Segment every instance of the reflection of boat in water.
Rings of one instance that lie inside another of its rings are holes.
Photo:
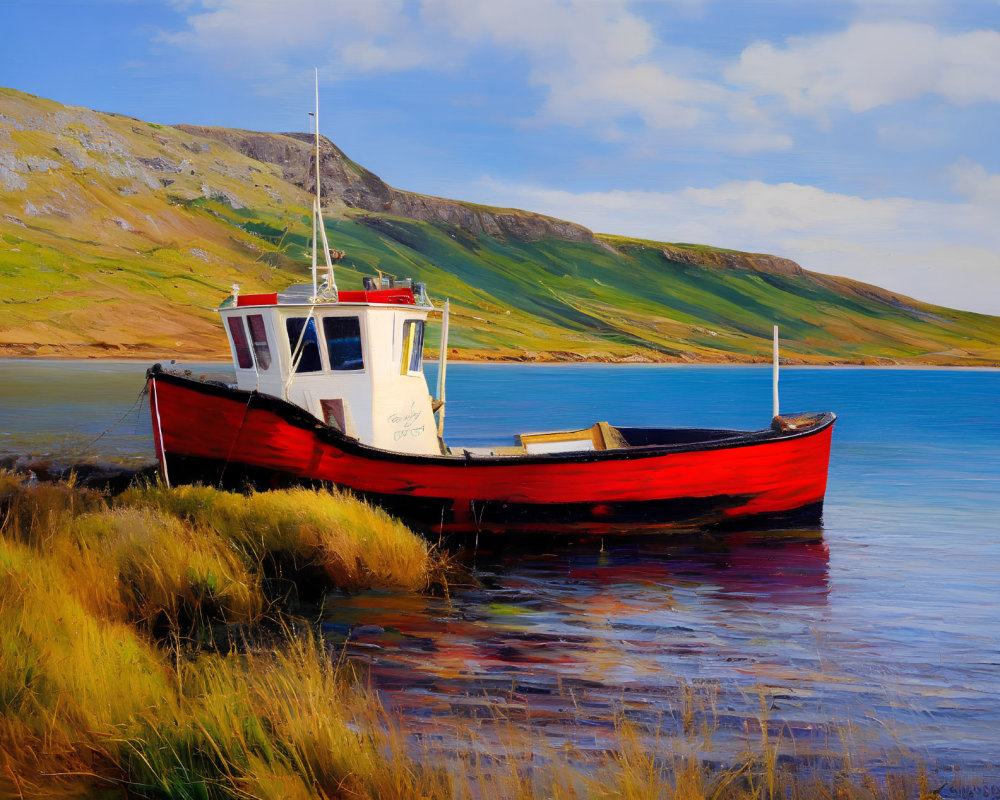
[[[761,519],[783,523],[819,518],[823,503],[834,414],[775,415],[770,427],[758,430],[617,427],[602,421],[582,430],[523,433],[509,445],[484,448],[445,444],[443,434],[445,362],[441,363],[438,398],[431,398],[422,370],[424,325],[432,306],[422,285],[385,276],[366,278],[360,291],[337,291],[319,203],[319,153],[317,132],[317,194],[314,204],[314,229],[321,232],[328,270],[325,282],[318,282],[314,233],[313,281],[277,293],[233,296],[219,309],[230,344],[236,375],[235,385],[196,379],[155,366],[148,373],[155,444],[167,480],[276,485],[297,481],[328,482],[354,490],[419,525],[441,532],[576,529],[604,535],[627,529],[721,526]],[[441,355],[446,358],[447,304],[445,306]]]
[[[596,593],[628,584],[654,585],[667,592],[673,587],[692,587],[720,598],[737,597],[743,602],[761,601],[815,605],[825,604],[828,587],[829,550],[822,538],[822,528],[814,527],[783,531],[739,531],[716,537],[703,535],[635,538],[605,542],[603,549],[580,547],[556,547],[534,548],[522,541],[508,547],[503,539],[480,539],[476,557],[476,568],[504,575],[509,569],[519,573],[549,572]]]
[[[570,686],[612,707],[625,681],[655,702],[663,676],[699,670],[705,659],[744,664],[758,645],[763,661],[773,657],[765,645],[750,642],[763,619],[809,614],[828,603],[829,552],[817,529],[796,532],[796,537],[739,533],[722,537],[699,536],[680,541],[658,537],[618,539],[603,548],[559,546],[527,553],[516,545],[477,554],[475,584],[454,587],[449,599],[426,597],[400,598],[377,592],[344,598],[323,607],[324,634],[333,641],[347,643],[348,653],[368,665],[380,688],[405,693],[419,686],[418,697],[397,698],[401,703],[445,702],[484,689],[501,691],[514,683],[533,694],[533,715],[542,694],[555,700]]]

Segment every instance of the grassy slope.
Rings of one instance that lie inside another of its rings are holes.
[[[161,126],[65,106],[7,90],[0,90],[0,157],[22,171],[7,176],[0,194],[0,342],[12,354],[66,355],[85,354],[215,353],[226,343],[213,310],[233,282],[259,283],[300,279],[298,264],[290,273],[267,263],[255,237],[219,220],[205,195],[229,199],[225,202],[289,211],[283,197],[309,202],[292,191],[276,171],[227,151],[222,159],[219,148]],[[168,169],[146,169],[137,159],[167,159]],[[0,159],[0,184],[6,178]]]
[[[224,145],[171,128],[65,106],[9,90],[0,91],[0,203],[0,354],[223,357],[226,344],[213,310],[237,280],[245,292],[277,289],[308,278],[308,196],[284,181],[278,168],[244,157]],[[517,241],[472,235],[455,226],[368,214],[342,208],[328,210],[330,245],[348,253],[337,269],[339,285],[351,289],[376,268],[426,281],[434,298],[453,298],[452,346],[459,356],[498,359],[570,358],[721,361],[748,361],[767,357],[772,323],[780,324],[787,357],[808,362],[879,361],[974,364],[1000,363],[1000,326],[996,318],[931,306],[905,299],[895,304],[849,280],[806,273],[794,276],[680,263],[667,257],[656,243],[608,236],[593,244],[552,239]],[[694,252],[732,252],[695,245],[679,246]]]
[[[865,296],[853,282],[809,274],[791,276],[694,266],[667,259],[657,248],[616,240],[617,251],[597,245],[551,240],[506,243],[486,236],[474,237],[457,229],[408,220],[380,218],[376,227],[359,215],[331,221],[331,236],[361,273],[376,266],[427,281],[437,295],[455,298],[461,321],[451,343],[478,352],[577,354],[594,358],[638,354],[648,359],[745,360],[768,357],[772,324],[780,324],[786,355],[806,361],[870,360],[921,360],[939,363],[981,359],[988,362],[1000,356],[995,318],[918,304],[893,305]]]

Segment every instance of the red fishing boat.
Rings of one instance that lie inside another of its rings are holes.
[[[816,521],[823,507],[834,413],[778,416],[775,372],[775,414],[768,428],[754,431],[710,429],[621,427],[601,421],[583,430],[524,433],[503,447],[450,447],[443,438],[448,303],[444,305],[437,398],[431,396],[423,374],[423,332],[428,313],[434,310],[423,285],[379,274],[358,291],[337,291],[317,192],[314,207],[313,281],[278,293],[242,295],[236,287],[219,309],[231,349],[237,379],[233,384],[204,380],[156,364],[147,375],[156,450],[166,481],[269,487],[296,482],[323,482],[347,488],[434,532],[565,530],[604,534],[620,531]],[[320,233],[327,267],[325,280],[318,281],[316,234]]]
[[[822,510],[834,414],[828,413],[781,417],[771,427],[759,431],[627,428],[598,423],[591,429],[520,436],[521,445],[492,448],[464,448],[443,446],[432,424],[431,399],[373,403],[385,437],[406,449],[363,440],[357,412],[346,398],[315,395],[308,408],[258,388],[242,388],[175,374],[156,365],[148,373],[155,441],[164,477],[169,481],[275,486],[304,481],[324,481],[354,490],[414,524],[433,531],[585,530],[595,534],[652,529],[810,522],[818,519]],[[289,310],[278,306],[239,306],[249,317]],[[362,314],[373,306],[352,306]],[[431,445],[423,453],[417,443]]]
[[[619,427],[601,421],[586,429],[522,434],[507,446],[469,448],[446,445],[443,435],[445,361],[440,364],[438,398],[431,398],[422,370],[423,330],[431,306],[423,286],[383,278],[381,285],[367,278],[365,290],[336,292],[329,283],[316,291],[309,283],[279,293],[235,296],[219,309],[231,346],[236,376],[235,385],[200,379],[156,365],[147,373],[155,440],[164,478],[173,481],[273,486],[305,481],[326,482],[353,490],[416,524],[435,531],[578,530],[604,534],[620,530],[741,525],[751,521],[805,521],[819,517],[824,497],[834,414],[775,415],[770,427],[759,431]]]

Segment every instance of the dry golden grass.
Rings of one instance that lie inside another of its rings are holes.
[[[384,511],[346,495],[300,488],[274,492],[229,493],[202,486],[183,486],[170,489],[160,485],[126,491],[114,501],[121,506],[152,508],[181,518],[202,529],[209,529],[237,544],[258,561],[272,561],[286,571],[324,576],[334,585],[350,590],[377,587],[406,590],[425,590],[433,578],[436,565],[426,542]]]
[[[44,546],[62,535],[68,522],[81,513],[106,507],[106,500],[100,493],[74,486],[72,481],[61,483],[32,482],[23,475],[0,469],[0,528],[6,538],[40,546]]]
[[[411,761],[390,741],[392,728],[377,702],[346,675],[306,627],[295,629],[279,607],[266,605],[261,579],[263,562],[281,552],[322,565],[327,579],[342,578],[354,589],[359,579],[423,587],[430,559],[425,545],[397,522],[358,503],[306,491],[245,497],[198,489],[186,494],[152,488],[130,492],[112,507],[102,496],[65,485],[28,484],[20,475],[0,474],[0,791],[23,797],[92,794],[102,787],[120,787],[136,795],[184,798],[229,797],[445,797],[448,779]],[[208,623],[243,623],[243,639],[231,643],[228,656],[199,644]],[[392,569],[368,568],[372,554],[396,554]],[[346,547],[353,570],[336,566],[337,547]],[[268,635],[247,626],[261,621],[265,609],[271,613]],[[382,534],[394,539],[380,548],[363,546]]]
[[[45,796],[54,787],[45,775],[60,775],[64,784],[70,773],[86,775],[95,771],[115,776],[112,762],[115,740],[134,734],[137,721],[147,708],[165,708],[173,699],[170,671],[161,654],[129,624],[103,617],[74,595],[76,573],[28,546],[0,537],[0,720],[0,774],[12,775],[25,796]],[[112,575],[88,573],[88,578],[101,577],[110,583]]]
[[[138,794],[182,798],[223,797],[445,797],[448,779],[391,753],[384,726],[373,724],[380,712],[366,692],[343,678],[332,658],[303,630],[278,645],[224,656],[214,652],[190,653],[157,646],[131,625],[93,615],[67,590],[74,576],[25,545],[0,539],[0,772],[25,797],[44,797],[108,785],[123,786]]]
[[[497,708],[493,722],[501,742],[477,740],[478,721],[458,733],[452,758],[430,749],[415,753],[404,727],[317,637],[311,624],[290,616],[279,597],[268,597],[262,571],[268,559],[286,558],[320,566],[322,574],[358,585],[425,587],[431,559],[425,544],[409,542],[405,528],[363,504],[307,490],[242,496],[197,487],[173,490],[157,487],[134,489],[113,501],[69,485],[28,485],[21,477],[0,473],[0,795],[24,798],[122,796],[203,800],[207,798],[461,798],[585,800],[907,800],[936,798],[923,772],[879,775],[866,772],[847,736],[824,768],[779,759],[783,740],[768,720],[769,698],[760,693],[759,734],[742,757],[725,765],[707,762],[715,731],[714,696],[700,689],[685,690],[675,714],[677,735],[655,735],[622,717],[609,748],[591,754],[549,744],[529,725],[516,724]],[[235,621],[221,650],[201,631]]]
[[[90,512],[74,521],[70,530],[78,561],[100,563],[114,574],[123,606],[133,618],[153,627],[162,620],[176,628],[196,625],[211,618],[225,622],[252,623],[260,619],[265,606],[259,573],[252,570],[249,560],[232,543],[209,530],[200,530],[174,517],[159,515],[150,508],[126,508]]]

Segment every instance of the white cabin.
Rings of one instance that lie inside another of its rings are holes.
[[[322,421],[365,444],[386,450],[412,454],[441,454],[444,446],[437,434],[432,402],[423,373],[422,357],[425,321],[432,307],[421,284],[414,286],[407,280],[377,287],[369,278],[363,291],[342,291],[333,300],[322,296],[316,301],[312,284],[292,285],[286,292],[240,296],[238,291],[219,309],[230,345],[239,389],[255,390],[293,403]]]

